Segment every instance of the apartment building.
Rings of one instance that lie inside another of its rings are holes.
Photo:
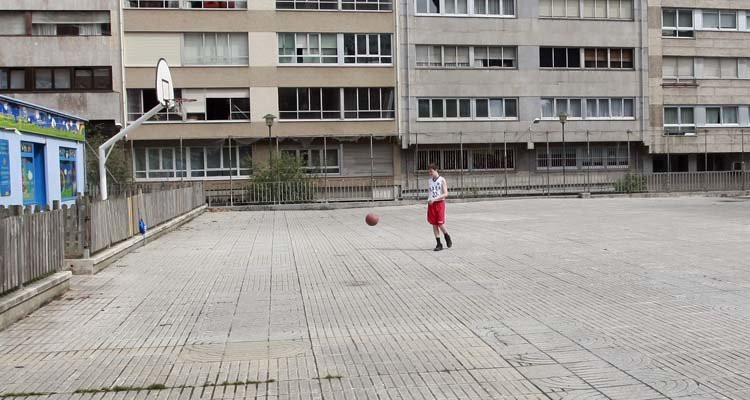
[[[139,181],[160,180],[202,179],[222,186],[228,179],[248,179],[254,168],[266,164],[271,150],[298,157],[311,175],[344,180],[369,179],[372,166],[374,176],[392,178],[400,171],[396,111],[395,16],[391,0],[258,0],[250,1],[124,0],[124,58],[127,93],[127,119],[131,122],[155,105],[154,68],[159,58],[165,58],[170,65],[177,97],[195,100],[184,104],[182,113],[166,111],[156,116],[128,138],[133,152],[134,178]],[[270,129],[265,122],[268,114],[276,117]]]
[[[403,162],[406,174],[419,173],[430,163],[436,163],[444,170],[496,175],[498,171],[519,175],[566,171],[570,174],[591,170],[619,174],[639,166],[646,152],[643,139],[649,117],[644,86],[648,74],[643,40],[645,9],[638,0],[417,0],[400,2],[399,83]],[[566,114],[564,145],[559,114]]]
[[[123,123],[119,12],[118,2],[110,0],[24,0],[24,1],[0,1],[0,94],[12,97],[88,119],[92,128],[115,129],[115,123]]]
[[[648,33],[650,73],[648,86],[651,102],[649,113],[651,118],[650,150],[653,159],[648,168],[656,171],[722,171],[742,169],[745,135],[750,129],[750,1],[706,0],[689,0],[660,1],[648,0]]]

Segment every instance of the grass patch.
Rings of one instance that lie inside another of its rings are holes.
[[[21,397],[40,396],[44,396],[48,395],[55,394],[54,392],[8,392],[10,393],[0,394],[0,398]]]
[[[107,388],[82,388],[75,391],[72,393],[79,394],[87,394],[98,393],[117,392],[140,391],[176,389],[190,389],[195,388],[195,386],[189,385],[184,385],[169,387],[163,384],[152,384],[146,387],[134,386],[120,386],[120,385]],[[248,385],[255,385],[275,382],[274,378],[269,380],[257,381],[253,380],[241,381],[225,381],[221,383],[215,383],[207,382],[198,387],[214,387],[225,386]],[[33,393],[23,395],[26,396],[53,394],[54,393],[44,393],[40,394]],[[16,394],[0,395],[0,398],[17,396],[22,397]]]
[[[317,377],[314,379],[321,380],[327,380],[338,379],[342,379],[342,377],[341,375],[337,375],[327,374],[326,376],[322,377]]]

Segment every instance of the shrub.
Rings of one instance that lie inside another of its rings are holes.
[[[628,193],[645,192],[647,188],[645,178],[639,175],[628,173],[614,183],[614,188],[616,192],[624,193]]]

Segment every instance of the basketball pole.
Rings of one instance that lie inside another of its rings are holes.
[[[119,132],[100,146],[98,150],[99,158],[99,167],[100,195],[102,200],[107,200],[108,196],[107,191],[106,161],[115,145],[117,142],[139,127],[142,123],[153,117],[165,107],[163,104],[158,104],[135,121]]]

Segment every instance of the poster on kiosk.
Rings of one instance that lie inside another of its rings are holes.
[[[8,206],[17,205],[51,206],[53,201],[58,200],[63,204],[73,203],[77,195],[82,192],[85,185],[85,149],[84,145],[86,120],[6,96],[0,96],[0,205]]]

